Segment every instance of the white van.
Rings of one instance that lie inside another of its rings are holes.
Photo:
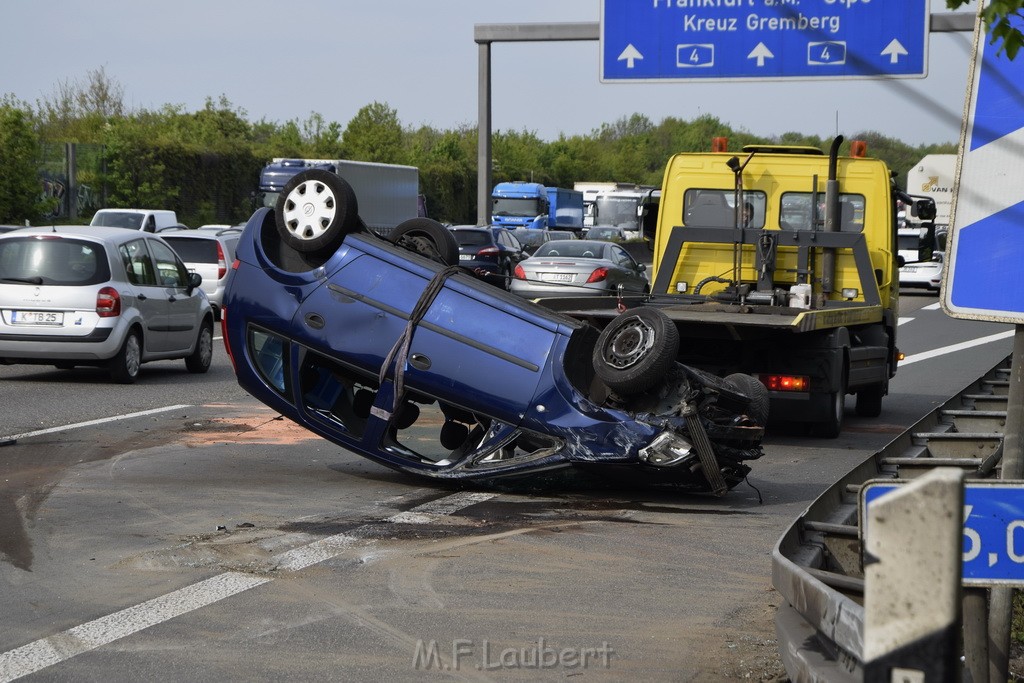
[[[170,210],[132,209],[119,209],[111,208],[98,210],[90,222],[90,226],[102,226],[141,230],[152,233],[160,231],[161,229],[179,225],[175,212]]]

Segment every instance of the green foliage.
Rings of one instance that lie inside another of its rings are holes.
[[[362,107],[348,124],[342,136],[342,158],[360,161],[399,164],[406,163],[403,153],[402,139],[403,133],[396,111],[385,104],[376,102]]]
[[[1005,52],[1010,59],[1014,59],[1024,42],[1024,0],[990,0],[982,12],[985,25],[989,33],[990,44],[996,45],[998,53]],[[972,0],[946,0],[947,7],[954,9],[969,4]]]
[[[9,104],[0,104],[0,157],[3,161],[0,165],[0,222],[20,224],[27,220],[35,222],[50,208],[42,198],[42,188],[37,169],[37,161],[39,154],[39,141],[32,124],[30,113]]]
[[[32,143],[37,140],[58,153],[66,142],[78,143],[79,186],[88,186],[86,203],[78,196],[79,207],[128,206],[174,209],[185,224],[241,222],[250,216],[260,169],[273,158],[335,158],[414,165],[420,169],[420,188],[432,217],[455,224],[476,222],[477,128],[468,123],[446,131],[426,126],[404,129],[395,110],[382,102],[367,104],[345,125],[313,112],[304,120],[250,122],[245,111],[235,107],[224,96],[208,99],[201,110],[191,113],[179,105],[166,105],[157,110],[127,111],[122,103],[123,90],[101,70],[90,73],[86,83],[64,83],[33,112],[32,107],[7,95],[0,103],[7,126],[11,116],[30,133],[6,136],[28,146],[17,153],[33,158]],[[790,131],[766,139],[732,126],[708,114],[690,121],[669,117],[657,123],[637,112],[604,125],[587,135],[564,136],[547,143],[531,131],[494,131],[491,144],[494,182],[523,180],[570,188],[577,181],[614,181],[660,186],[666,162],[674,153],[710,150],[712,138],[725,136],[732,151],[753,143],[807,145],[827,149],[832,140]],[[872,131],[846,138],[867,139],[869,154],[884,159],[902,180],[913,163],[926,153],[956,151],[951,142],[914,147]],[[31,174],[27,186],[3,182],[2,197],[38,197],[38,180]],[[43,163],[36,153],[36,168],[45,168],[50,175],[60,175],[60,156]],[[0,171],[9,178],[15,167],[8,162]],[[5,162],[16,153],[0,146]]]

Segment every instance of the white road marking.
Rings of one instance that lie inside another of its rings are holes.
[[[1015,334],[1014,329],[1003,332],[972,340],[908,356],[898,363],[902,366],[930,359],[951,353],[997,341],[1011,337]]]
[[[190,405],[184,404],[170,406],[127,414],[117,415],[89,421],[18,434],[4,437],[0,435],[0,443],[7,440],[16,441],[22,439],[70,430],[84,427],[93,426],[110,422],[139,417],[186,408],[193,407]]]
[[[937,302],[924,307],[923,306],[921,310],[940,310],[941,308],[941,302]]]
[[[914,320],[916,318],[910,317],[899,317],[898,319],[897,326],[902,325],[910,322]]]
[[[226,572],[203,581],[0,654],[0,683],[7,683],[133,634],[274,580],[272,576],[258,576],[235,572]],[[371,525],[364,525],[347,534],[337,534],[282,554],[279,558],[278,571],[297,571],[337,556],[364,539],[360,537],[360,530],[369,529]],[[430,519],[452,514],[464,508],[493,498],[498,494],[461,492],[426,503],[410,510],[412,517]],[[382,521],[395,523],[406,521],[403,512]]]

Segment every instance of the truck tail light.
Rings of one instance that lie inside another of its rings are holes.
[[[217,250],[218,280],[223,279],[227,271],[227,265],[223,249],[220,243],[217,241]]]
[[[524,270],[521,265],[517,264],[514,269],[514,279],[526,280],[526,275]]]
[[[589,283],[594,283],[604,281],[606,278],[609,270],[605,267],[599,267],[592,272],[588,278],[586,282]]]
[[[120,315],[121,309],[121,299],[118,291],[111,287],[104,287],[97,293],[96,304],[96,311],[100,318],[116,317]]]
[[[796,392],[808,392],[810,383],[809,377],[805,376],[783,375],[760,375],[758,379],[771,391]]]

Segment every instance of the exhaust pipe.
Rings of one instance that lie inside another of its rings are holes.
[[[837,179],[838,151],[844,137],[840,135],[833,140],[829,153],[829,165],[825,196],[825,215],[824,232],[834,232],[839,230],[840,217],[839,212],[839,184]],[[835,250],[831,248],[825,248],[822,259],[822,292],[826,299],[834,291],[835,267]]]

